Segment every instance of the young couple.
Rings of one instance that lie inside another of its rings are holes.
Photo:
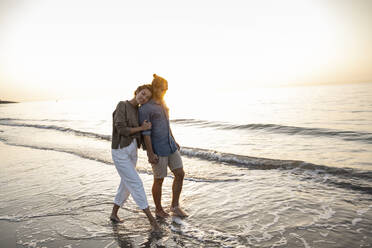
[[[168,110],[163,99],[169,85],[165,79],[154,74],[154,78],[151,85],[147,84],[138,87],[135,92],[133,99],[119,102],[113,114],[112,151],[112,157],[116,168],[121,178],[121,181],[114,200],[114,204],[110,218],[113,222],[122,222],[118,216],[118,211],[128,198],[130,194],[139,208],[143,210],[149,220],[151,225],[155,231],[160,231],[159,226],[150,211],[142,182],[135,168],[137,160],[137,149],[142,144],[147,151],[148,161],[151,163],[154,177],[152,189],[152,193],[156,209],[155,212],[156,216],[164,218],[170,216],[163,208],[161,204],[162,185],[163,181],[167,174],[167,166],[173,172],[174,176],[172,188],[172,201],[170,210],[175,216],[185,217],[188,215],[179,207],[179,199],[182,188],[184,175],[183,166],[179,150],[179,146],[176,142],[173,136],[170,128]]]

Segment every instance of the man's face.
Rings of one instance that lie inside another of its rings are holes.
[[[158,96],[157,97],[162,99],[163,98],[165,94],[168,89],[168,85],[166,81],[165,83],[160,84],[158,87],[154,88],[154,95]]]

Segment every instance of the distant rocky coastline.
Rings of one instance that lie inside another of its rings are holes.
[[[6,101],[0,100],[0,104],[4,104],[13,103],[17,103],[19,102],[10,101]]]

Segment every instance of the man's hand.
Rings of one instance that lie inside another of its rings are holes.
[[[176,141],[175,143],[176,145],[178,150],[180,150],[180,146]]]
[[[147,154],[148,156],[148,162],[152,164],[157,164],[159,160],[157,155],[153,153],[149,153]]]
[[[157,155],[153,152],[151,138],[152,137],[148,135],[144,135],[144,140],[147,151],[148,161],[151,164],[157,164],[159,160]]]

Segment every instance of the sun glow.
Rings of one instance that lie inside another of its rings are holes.
[[[21,2],[7,10],[0,32],[3,37],[0,42],[0,89],[11,97],[23,100],[46,98],[105,97],[130,94],[138,84],[151,82],[153,72],[164,76],[171,84],[172,94],[181,95],[185,92],[212,90],[222,91],[239,89],[243,90],[253,86],[274,86],[295,83],[308,83],[331,82],[337,79],[350,80],[350,75],[359,74],[363,78],[372,59],[356,55],[359,40],[348,39],[339,17],[329,11],[330,7],[320,1],[266,1],[234,1],[228,4],[216,1],[190,1],[186,3],[176,3],[172,1],[142,3],[121,1],[51,1]],[[363,58],[365,62],[363,68],[350,67]],[[354,37],[360,35],[355,30]]]

